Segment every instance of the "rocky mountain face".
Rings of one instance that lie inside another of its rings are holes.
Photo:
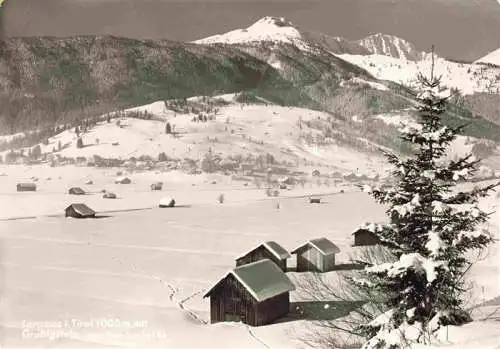
[[[387,35],[380,33],[378,33],[356,41],[356,43],[365,48],[372,54],[384,55],[395,58],[413,61],[421,61],[425,56],[425,52],[422,52],[416,49],[415,45],[403,39],[391,35]]]

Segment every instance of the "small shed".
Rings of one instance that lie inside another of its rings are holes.
[[[162,190],[163,183],[161,182],[157,182],[152,184],[151,185],[150,187],[152,191],[157,191]]]
[[[115,181],[116,184],[130,184],[131,182],[131,180],[127,177],[118,177]]]
[[[103,194],[103,198],[108,199],[117,199],[117,195],[115,193],[111,192],[106,192]]]
[[[273,241],[267,241],[257,246],[257,247],[241,256],[236,259],[236,266],[239,266],[252,263],[264,259],[268,259],[275,263],[282,271],[286,271],[287,267],[287,259],[291,257],[290,253],[287,250],[277,243]]]
[[[82,218],[94,218],[96,213],[95,211],[94,211],[86,205],[82,203],[76,203],[69,205],[65,210],[65,217]]]
[[[161,208],[171,208],[175,206],[175,199],[167,197],[160,199],[159,206]]]
[[[16,187],[18,192],[29,191],[36,191],[36,184],[34,183],[18,183]]]
[[[297,272],[313,271],[318,272],[327,272],[333,270],[335,263],[335,254],[340,253],[340,250],[333,242],[323,237],[321,238],[311,239],[290,253],[297,255]]]
[[[290,292],[296,289],[285,273],[274,263],[267,259],[259,261],[237,267],[230,271],[221,279],[205,294],[203,298],[210,297],[210,313],[211,323],[231,321],[241,322],[253,326],[260,326],[268,324],[287,315],[290,309]]]
[[[373,223],[369,224],[365,223],[358,228],[352,235],[354,236],[354,246],[371,246],[376,245],[380,243],[380,239],[377,235],[377,232],[381,231],[382,227],[380,224]]]
[[[309,202],[312,203],[320,204],[321,202],[321,198],[319,197],[309,197]]]
[[[85,191],[79,187],[73,187],[68,190],[68,192],[69,194],[74,195],[84,195],[85,193]]]

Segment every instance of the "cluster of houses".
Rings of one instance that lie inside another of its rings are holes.
[[[268,241],[261,244],[252,250],[236,258],[236,267],[228,272],[218,281],[212,287],[204,296],[204,298],[210,297],[210,318],[212,323],[231,321],[242,322],[252,326],[259,326],[269,324],[287,315],[290,308],[290,292],[296,290],[295,286],[285,273],[290,270],[287,265],[287,261],[292,254],[296,255],[296,272],[327,272],[335,270],[335,255],[341,252],[338,246],[326,238],[322,237],[310,240],[290,252],[274,241]],[[379,242],[372,226],[363,226],[354,232],[354,246],[363,246],[374,245]]]

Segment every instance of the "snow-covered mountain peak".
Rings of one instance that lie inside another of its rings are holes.
[[[376,33],[357,41],[357,43],[365,48],[373,54],[385,55],[386,56],[414,61],[420,61],[425,56],[425,52],[422,52],[416,49],[415,45],[401,38],[392,35],[380,33]]]
[[[500,48],[496,50],[491,52],[490,53],[474,62],[475,63],[484,63],[491,64],[495,65],[500,66]]]
[[[288,43],[303,43],[302,37],[300,31],[289,21],[282,17],[277,17],[267,16],[260,19],[245,29],[238,29],[222,34],[212,36],[194,41],[194,43],[203,44],[221,43],[230,44],[247,43],[263,41],[268,41]]]
[[[269,16],[265,16],[257,21],[252,25],[248,28],[251,28],[255,26],[259,27],[260,26],[266,26],[285,27],[294,27],[293,23],[287,20],[286,18],[282,17]]]

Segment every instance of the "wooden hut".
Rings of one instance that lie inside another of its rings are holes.
[[[321,202],[321,198],[319,197],[309,197],[309,202],[312,203],[320,204]]]
[[[96,212],[91,209],[86,205],[82,203],[76,203],[69,205],[65,210],[65,217],[82,218],[94,218],[96,213]]]
[[[84,195],[85,193],[85,191],[79,187],[73,187],[68,190],[68,192],[69,194],[74,195]]]
[[[103,198],[108,199],[117,199],[117,195],[115,193],[111,192],[106,192],[103,194]]]
[[[152,191],[158,191],[162,190],[163,183],[161,182],[158,182],[151,184],[150,187]]]
[[[115,181],[116,184],[130,184],[131,182],[131,180],[127,177],[118,177]]]
[[[371,224],[364,224],[357,229],[352,235],[354,236],[354,246],[371,246],[376,245],[380,243],[380,241],[376,233],[382,229],[382,225],[373,223]]]
[[[335,263],[335,254],[339,253],[340,249],[336,245],[326,238],[316,238],[308,241],[290,253],[297,255],[297,271],[300,272],[310,271],[321,272],[325,272],[333,270]]]
[[[275,263],[282,271],[286,271],[287,267],[287,259],[291,257],[290,253],[287,250],[277,243],[273,241],[267,241],[257,246],[257,247],[241,256],[236,259],[236,266],[239,266],[252,263],[264,259],[268,259]]]
[[[165,197],[160,200],[159,205],[160,208],[171,208],[175,206],[175,199],[169,197]]]
[[[31,191],[36,191],[36,184],[34,183],[18,183],[16,187],[18,192]]]
[[[289,292],[295,290],[294,285],[282,270],[274,263],[267,259],[237,267],[230,271],[207,292],[204,297],[210,297],[210,313],[211,323],[230,321],[242,322],[252,326],[260,326],[268,324],[288,314],[290,307],[290,301]]]

